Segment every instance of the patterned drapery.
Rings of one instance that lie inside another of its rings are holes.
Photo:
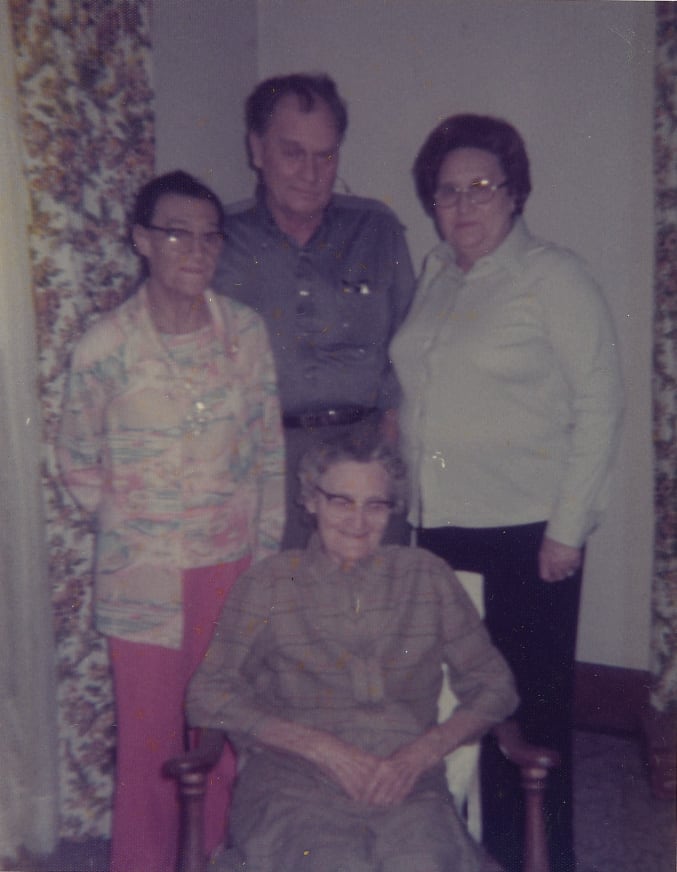
[[[653,678],[652,705],[661,712],[677,712],[677,507],[675,503],[675,471],[677,467],[677,363],[675,352],[675,333],[677,322],[677,3],[660,2],[656,4],[655,150],[655,216],[656,232],[653,365],[655,510],[656,520],[652,609],[652,635],[651,666]]]
[[[59,740],[60,836],[74,839],[109,834],[114,738],[112,692],[105,644],[91,624],[92,520],[80,512],[60,485],[54,454],[64,380],[72,347],[92,317],[120,302],[133,283],[138,268],[126,242],[126,217],[136,190],[152,175],[154,164],[153,96],[150,83],[150,0],[10,0],[24,165],[31,201],[30,241],[39,353],[39,388],[44,424],[43,483],[57,655]]]

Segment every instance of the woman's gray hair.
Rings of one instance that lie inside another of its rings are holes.
[[[300,497],[303,503],[313,496],[321,478],[328,469],[338,463],[345,462],[367,463],[376,462],[381,464],[388,476],[390,496],[393,502],[393,511],[399,513],[406,509],[408,497],[408,479],[406,465],[399,454],[379,433],[377,428],[372,426],[353,427],[350,432],[322,441],[311,448],[301,459],[298,470],[301,488]]]

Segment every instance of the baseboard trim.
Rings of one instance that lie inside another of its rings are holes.
[[[574,723],[576,728],[601,732],[631,734],[637,736],[643,746],[651,789],[656,798],[674,801],[677,788],[677,769],[675,759],[677,731],[677,713],[660,713],[649,704],[651,681],[650,673],[646,671],[582,662],[577,662],[575,671]]]
[[[642,728],[652,792],[656,798],[668,800],[674,802],[677,798],[677,761],[676,757],[677,735],[677,712],[660,712],[648,706],[642,720]]]
[[[650,684],[650,675],[648,671],[583,662],[577,662],[575,670],[574,723],[577,728],[604,732],[637,733],[642,732],[642,720],[648,708]]]

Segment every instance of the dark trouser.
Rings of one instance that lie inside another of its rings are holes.
[[[493,640],[513,670],[521,700],[516,716],[527,740],[558,750],[563,764],[549,775],[545,804],[552,872],[573,872],[572,719],[574,662],[581,580],[581,571],[563,582],[547,583],[539,579],[537,558],[546,524],[544,522],[503,528],[471,529],[451,527],[419,530],[418,544],[441,556],[454,568],[479,572],[484,576],[485,620]],[[483,742],[481,764],[483,823],[483,840],[486,847],[505,867],[507,872],[518,872],[522,867],[524,811],[517,767],[504,760],[492,737]]]
[[[378,414],[372,414],[368,420],[346,425],[331,425],[315,427],[284,427],[286,457],[286,522],[281,546],[283,550],[305,547],[310,536],[315,527],[314,520],[300,503],[300,486],[297,473],[300,460],[311,447],[319,442],[338,437],[353,430],[362,430],[366,428],[379,426]],[[410,528],[403,514],[392,515],[383,540],[385,544],[409,544]]]

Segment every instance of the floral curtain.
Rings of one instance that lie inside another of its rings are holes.
[[[677,467],[677,365],[675,342],[677,283],[677,3],[659,2],[656,6],[655,137],[655,212],[656,234],[654,319],[654,369],[653,374],[656,524],[652,613],[652,669],[653,679],[652,706],[662,712],[677,712],[677,510],[675,504],[675,471]]]
[[[70,838],[98,837],[109,833],[114,747],[114,724],[111,685],[105,643],[91,625],[92,520],[78,510],[60,484],[54,449],[65,377],[72,347],[92,318],[120,303],[133,284],[137,267],[126,241],[126,216],[137,188],[152,175],[154,163],[153,96],[150,84],[150,0],[10,0],[24,170],[30,197],[31,217],[29,233],[39,364],[38,389],[43,421],[42,481],[58,675],[57,700],[59,744],[60,836]]]

